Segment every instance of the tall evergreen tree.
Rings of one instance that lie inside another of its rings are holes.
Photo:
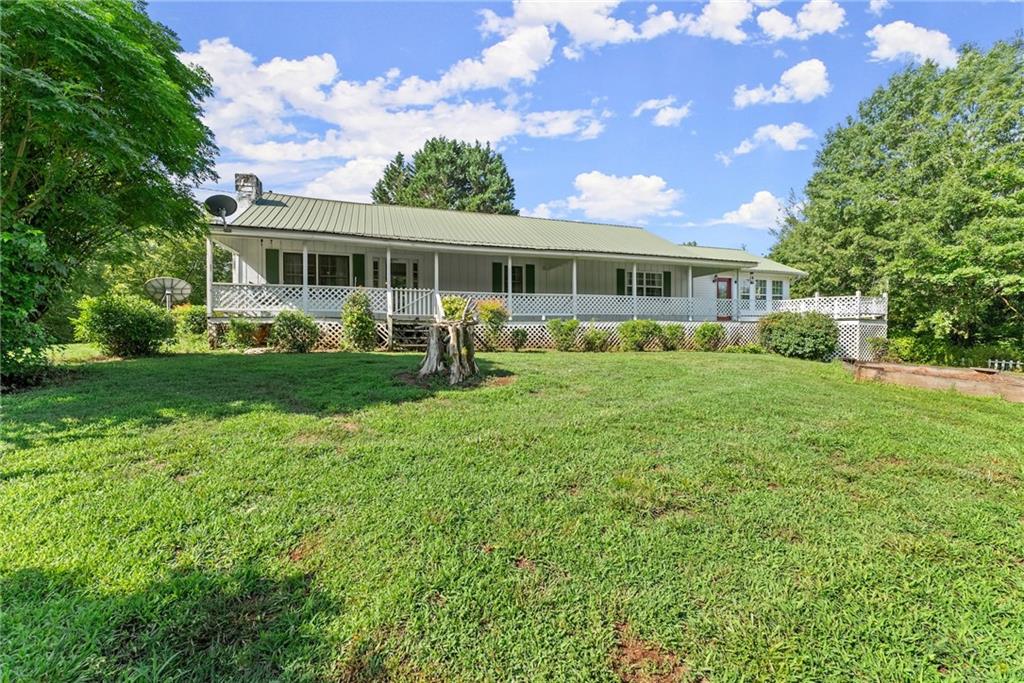
[[[518,210],[514,208],[515,188],[502,155],[493,150],[490,146],[438,137],[429,140],[407,162],[401,152],[390,162],[372,192],[373,201],[379,203],[491,213],[518,215]]]
[[[801,203],[793,203],[770,256],[809,272],[809,276],[794,286],[794,293],[890,292],[890,325],[958,343],[1024,340],[1024,40],[997,43],[986,53],[970,47],[963,49],[957,66],[944,71],[931,63],[903,70],[859,105],[857,115],[828,133]]]

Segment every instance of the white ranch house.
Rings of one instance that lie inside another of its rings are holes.
[[[207,315],[214,326],[235,315],[268,322],[284,309],[300,309],[317,318],[329,339],[340,330],[340,311],[347,296],[358,288],[368,293],[384,342],[390,345],[402,331],[439,315],[441,297],[455,293],[472,301],[498,298],[507,303],[513,325],[526,326],[533,343],[546,343],[545,321],[554,318],[575,318],[601,325],[637,318],[697,324],[702,321],[723,321],[738,340],[753,340],[753,322],[769,311],[790,308],[828,308],[840,319],[884,318],[884,300],[847,296],[841,312],[833,299],[789,301],[790,284],[804,272],[742,250],[678,245],[640,228],[580,222],[336,201],[265,192],[257,176],[238,173],[235,186],[240,209],[224,223],[212,221],[207,258],[212,264],[212,249],[225,248],[232,254],[231,282],[212,282],[207,268]]]

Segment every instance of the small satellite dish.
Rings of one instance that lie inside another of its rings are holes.
[[[204,201],[204,205],[209,213],[215,216],[220,217],[223,223],[226,224],[226,217],[236,213],[238,206],[236,200],[232,197],[228,195],[219,194],[210,196]]]
[[[184,302],[189,298],[192,288],[190,284],[182,279],[171,277],[158,277],[148,280],[144,285],[144,290],[151,299],[158,303],[164,303],[169,311],[173,304]]]

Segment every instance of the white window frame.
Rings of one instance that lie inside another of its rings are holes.
[[[755,301],[767,301],[768,285],[768,280],[764,279],[755,279]]]
[[[319,255],[343,257],[347,259],[348,282],[341,285],[329,285],[332,286],[351,286],[353,271],[352,255],[348,253],[324,251],[307,251],[309,257],[312,257],[313,264],[311,269],[309,269],[308,276],[310,286],[319,286]],[[293,254],[302,257],[302,252],[282,249],[279,256],[281,280],[282,284],[298,285],[302,285],[301,274],[299,281],[294,283],[285,282],[286,276],[284,265],[285,254]]]
[[[784,284],[782,280],[772,280],[770,292],[771,292],[771,298],[774,300],[782,300],[784,297]],[[778,290],[776,293],[776,285]]]
[[[659,297],[665,296],[664,287],[664,275],[663,271],[638,270],[637,275],[638,283],[641,283],[636,296]],[[633,296],[633,273],[631,269],[626,269],[626,296]],[[657,290],[658,294],[650,294],[647,290]]]

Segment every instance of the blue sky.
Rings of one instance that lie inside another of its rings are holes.
[[[236,171],[255,171],[269,190],[366,202],[385,161],[398,151],[411,152],[432,134],[489,141],[503,153],[517,186],[517,204],[525,214],[642,225],[670,239],[765,252],[774,240],[769,231],[790,191],[799,192],[812,172],[814,155],[827,130],[855,112],[856,104],[906,64],[931,59],[947,67],[955,64],[957,47],[969,42],[984,48],[1024,27],[1024,3],[886,2],[716,0],[706,3],[541,2],[537,3],[152,3],[150,14],[179,33],[187,61],[203,65],[214,78],[216,97],[208,103],[206,116],[222,152],[217,166],[226,190]]]

